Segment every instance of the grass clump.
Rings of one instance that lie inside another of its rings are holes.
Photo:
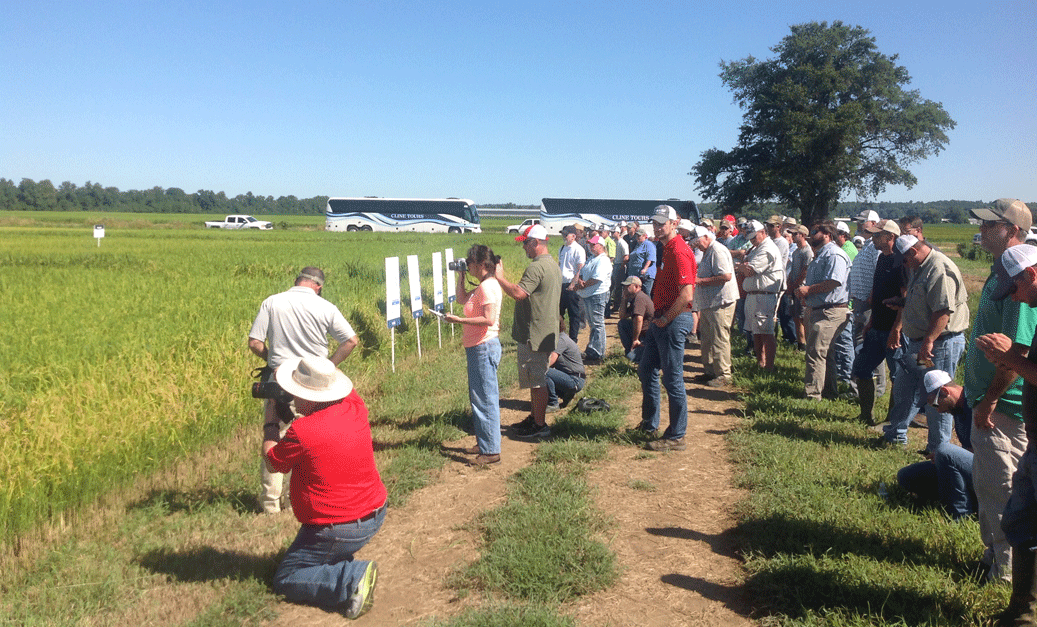
[[[572,618],[557,614],[552,608],[546,606],[497,603],[484,608],[470,609],[457,616],[446,621],[430,623],[428,627],[575,627],[576,623]]]
[[[483,514],[479,522],[485,547],[480,558],[466,569],[457,583],[462,588],[478,589],[492,594],[539,603],[558,603],[611,586],[617,578],[616,556],[593,535],[606,529],[608,523],[592,506],[587,485],[583,481],[553,464],[540,462],[523,469],[512,478],[507,504]]]

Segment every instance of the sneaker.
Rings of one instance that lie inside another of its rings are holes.
[[[874,449],[902,448],[906,448],[907,444],[906,442],[896,442],[888,440],[885,436],[881,436],[870,443],[870,447]]]
[[[546,413],[551,413],[559,411],[561,408],[560,404],[557,402],[546,405]]]
[[[538,425],[534,423],[530,427],[517,430],[516,436],[521,438],[530,439],[541,439],[549,437],[551,434],[551,428],[547,425]]]
[[[692,382],[703,384],[707,383],[717,378],[712,375],[703,373],[696,376],[692,378]]]
[[[720,388],[725,387],[729,385],[730,381],[727,377],[719,377],[712,379],[706,383],[707,386],[715,388]]]
[[[646,449],[654,451],[683,451],[686,447],[684,438],[674,439],[663,438],[649,442],[646,446]]]
[[[377,578],[377,566],[376,562],[372,561],[368,565],[362,577],[358,583],[356,591],[348,598],[345,616],[350,619],[356,619],[371,609],[373,602],[373,596]]]

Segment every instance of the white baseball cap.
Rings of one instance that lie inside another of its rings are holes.
[[[899,253],[903,254],[910,248],[916,245],[919,241],[914,235],[902,235],[896,239],[896,248]]]
[[[849,234],[850,232],[849,226],[843,221],[839,221],[836,225],[837,231],[842,232]]]
[[[1029,244],[1019,244],[1006,249],[995,264],[994,271],[997,278],[997,286],[990,299],[997,301],[1003,300],[1016,290],[1015,281],[1026,268],[1037,265],[1037,248]]]
[[[535,239],[545,241],[549,240],[547,234],[545,227],[539,224],[529,226],[521,235],[515,237],[515,241],[523,242],[528,239]]]
[[[655,207],[654,213],[652,220],[659,223],[663,223],[668,221],[675,220],[679,218],[672,206],[663,204]]]
[[[927,395],[930,395],[937,391],[940,387],[952,382],[952,380],[948,373],[942,370],[931,370],[925,374],[923,379],[924,385]]]
[[[864,222],[871,221],[876,222],[880,221],[880,218],[876,211],[870,210],[866,210],[861,212],[856,218],[856,221],[860,222]]]

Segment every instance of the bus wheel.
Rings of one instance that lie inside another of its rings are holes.
[[[461,229],[457,227],[450,227],[448,231],[450,233],[454,233],[459,234],[461,233]]]
[[[363,225],[365,226],[361,226],[360,229],[362,231],[369,232],[373,230],[371,226],[367,225]]]
[[[359,229],[354,225],[348,225],[347,228],[347,232],[355,232]]]

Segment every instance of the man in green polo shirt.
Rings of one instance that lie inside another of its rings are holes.
[[[496,277],[504,293],[516,300],[512,336],[516,340],[520,388],[530,389],[532,411],[528,418],[514,425],[517,435],[540,438],[550,436],[550,430],[545,423],[549,395],[546,380],[550,354],[555,350],[559,323],[558,311],[562,288],[562,279],[559,266],[548,252],[546,229],[540,225],[533,225],[515,239],[521,243],[530,262],[518,283],[512,283],[505,278],[502,265],[498,264]]]
[[[1012,476],[1027,445],[1022,409],[1023,380],[1011,369],[995,365],[979,349],[967,351],[964,372],[964,389],[973,417],[971,441],[974,449],[973,478],[978,506],[981,537],[986,548],[983,561],[990,565],[989,580],[1011,579],[1012,550],[1001,528],[1002,513],[1011,493]],[[996,261],[983,287],[969,345],[975,347],[977,338],[990,333],[1000,333],[1012,340],[1012,350],[1024,358],[1027,354],[1037,326],[1037,311],[1028,305],[1008,299],[995,300],[993,296],[998,284],[997,274],[1002,254],[1009,248],[1022,245],[1033,221],[1029,208],[1019,200],[998,199],[992,207],[972,210],[973,216],[981,220],[982,247],[993,255]]]

